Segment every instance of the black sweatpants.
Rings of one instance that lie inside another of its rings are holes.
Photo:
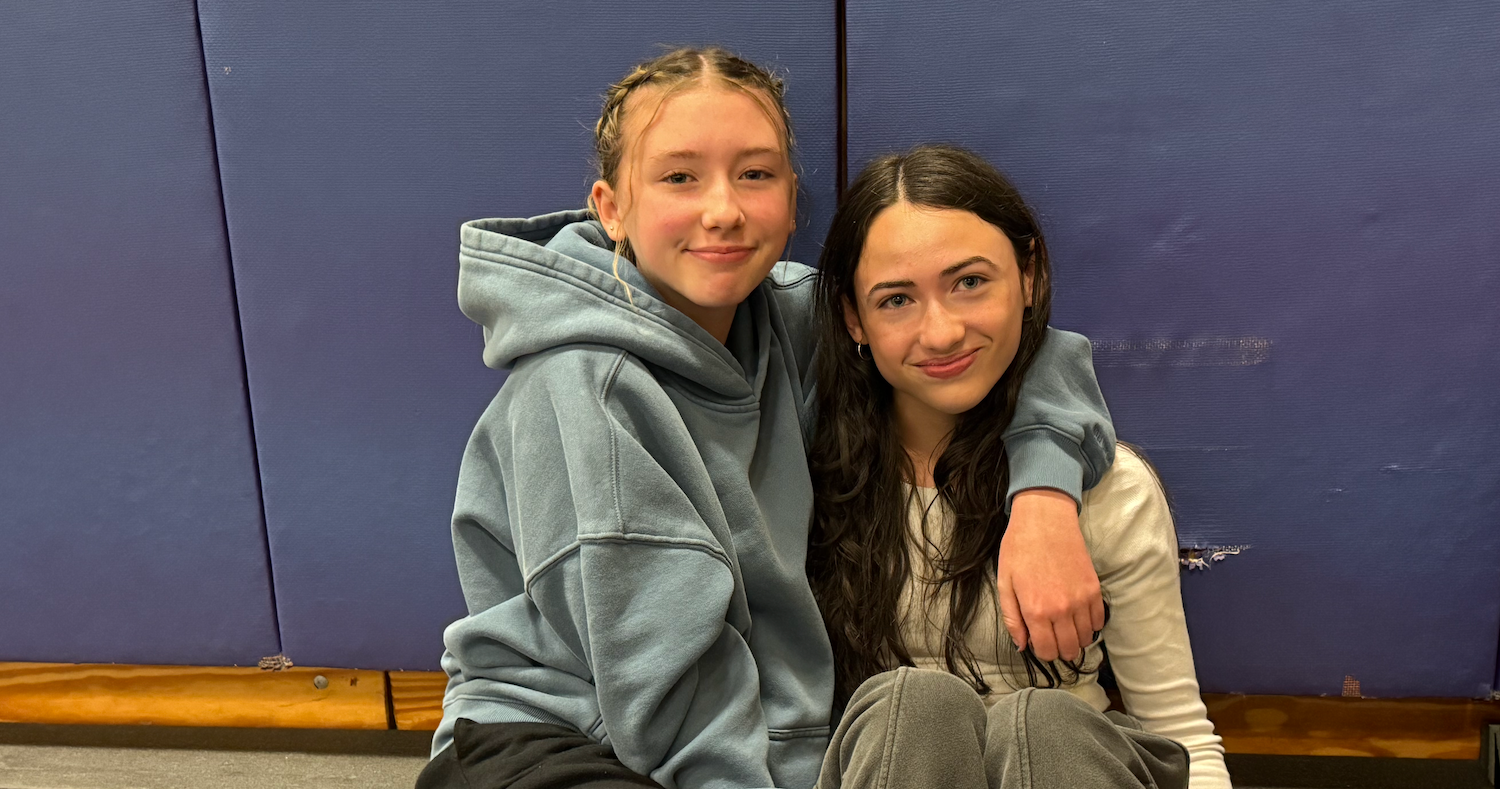
[[[418,777],[415,789],[638,789],[642,787],[661,789],[656,782],[629,769],[618,760],[611,749],[570,728],[550,724],[518,723],[479,724],[467,719],[458,719],[455,726],[453,744],[429,763]]]

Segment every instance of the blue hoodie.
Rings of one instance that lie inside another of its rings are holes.
[[[804,571],[813,494],[805,450],[812,426],[812,269],[785,261],[738,307],[726,345],[667,304],[625,258],[615,279],[609,239],[578,210],[524,219],[477,220],[463,226],[458,299],[465,314],[485,329],[485,364],[512,372],[475,427],[461,465],[453,524],[454,549],[469,614],[446,629],[443,667],[450,677],[433,755],[452,744],[454,721],[552,723],[574,728],[610,746],[623,764],[667,787],[812,787],[829,738],[833,673],[830,646]],[[1058,332],[1045,343],[1026,385],[1009,447],[1023,487],[1046,485],[1079,494],[1086,474],[1092,484],[1113,459],[1113,433],[1092,373],[1087,340]]]

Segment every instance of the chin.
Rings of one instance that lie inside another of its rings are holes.
[[[748,297],[748,290],[742,296],[737,292],[726,293],[718,291],[712,292],[703,292],[692,294],[688,297],[692,303],[706,309],[716,309],[736,307]]]
[[[762,280],[756,280],[752,282],[743,282],[727,283],[719,287],[708,288],[694,294],[691,300],[700,306],[713,308],[736,307],[746,299],[756,288]]]
[[[954,416],[960,416],[978,406],[984,399],[986,392],[975,395],[971,393],[952,392],[939,394],[935,393],[932,397],[923,398],[924,402],[934,410]]]

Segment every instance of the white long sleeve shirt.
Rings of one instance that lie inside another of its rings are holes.
[[[1139,456],[1121,444],[1114,464],[1095,487],[1084,494],[1079,523],[1110,608],[1110,618],[1101,635],[1127,712],[1140,721],[1145,730],[1180,742],[1190,754],[1190,789],[1228,789],[1232,786],[1224,763],[1222,742],[1208,719],[1197,683],[1181,597],[1176,533],[1163,491],[1153,472]],[[932,488],[916,488],[909,511],[913,572],[902,597],[902,636],[917,667],[947,670],[940,642],[949,620],[947,595],[932,595],[937,546],[947,546],[953,517]],[[991,594],[982,600],[968,634],[968,643],[991,690],[987,705],[1028,684],[1024,666],[1001,622],[992,584]],[[1103,712],[1110,704],[1094,673],[1085,673],[1065,688]],[[1087,666],[1096,667],[1103,657],[1098,643],[1087,649]]]

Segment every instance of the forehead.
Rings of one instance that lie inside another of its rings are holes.
[[[971,212],[957,209],[938,209],[912,205],[903,201],[889,207],[877,214],[869,229],[855,275],[857,282],[884,280],[895,275],[918,282],[937,277],[945,268],[970,257],[981,256],[1002,267],[1016,265],[1014,248],[1009,238],[998,228]]]
[[[773,111],[770,97],[749,89],[743,89],[710,79],[677,87],[639,90],[626,100],[624,126],[627,146],[638,145],[641,152],[649,156],[652,151],[762,148],[783,149],[779,125],[769,114]]]

